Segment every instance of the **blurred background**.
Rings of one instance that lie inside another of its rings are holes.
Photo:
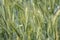
[[[0,0],[0,40],[60,40],[60,0]]]

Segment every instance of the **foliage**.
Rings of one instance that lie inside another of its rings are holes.
[[[60,18],[60,0],[0,0],[0,40],[60,40],[60,20],[59,22]]]

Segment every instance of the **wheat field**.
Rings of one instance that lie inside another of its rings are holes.
[[[0,0],[0,40],[60,40],[60,0]]]

